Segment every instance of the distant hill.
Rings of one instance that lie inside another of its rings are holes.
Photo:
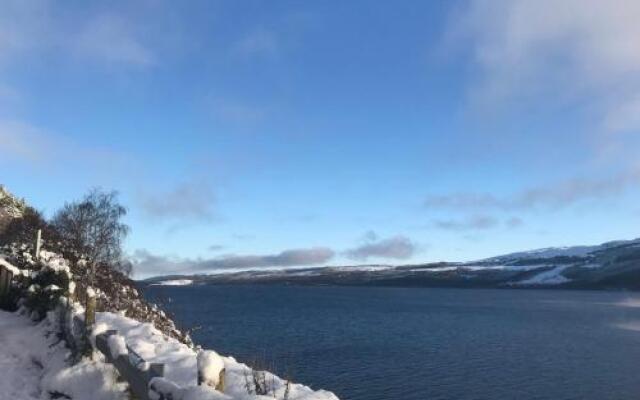
[[[446,262],[412,265],[386,266],[330,266],[318,268],[271,270],[256,270],[240,272],[220,272],[210,275],[177,275],[157,277],[144,280],[143,284],[217,284],[262,283],[329,285],[424,287],[478,287],[604,289],[621,289],[640,290],[640,239],[609,242],[595,246],[582,246],[549,248],[513,253],[473,262],[461,263]]]

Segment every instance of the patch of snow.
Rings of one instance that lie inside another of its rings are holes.
[[[175,279],[177,280],[172,280],[162,281],[158,283],[152,285],[171,286],[184,286],[193,284],[193,280],[187,279]]]
[[[577,265],[581,268],[592,269],[600,268],[604,265],[601,264],[593,263],[585,263],[587,264]]]
[[[562,247],[552,247],[533,250],[520,252],[517,252],[504,255],[490,258],[484,261],[499,261],[519,259],[542,258],[550,258],[562,256],[573,257],[582,257],[602,248],[598,245],[596,246],[584,246]]]
[[[111,357],[115,359],[121,356],[127,356],[129,352],[128,351],[126,343],[125,338],[121,336],[116,334],[117,335],[112,335],[108,337],[107,342],[109,349]]]
[[[116,382],[117,374],[113,367],[102,362],[85,359],[74,365],[68,362],[69,350],[50,333],[55,327],[55,318],[48,318],[36,325],[24,315],[0,311],[0,399],[25,400],[49,399],[56,393],[62,397],[66,396],[75,400],[127,400],[126,384]]]
[[[54,284],[50,284],[44,288],[44,291],[47,292],[58,291],[62,289],[58,286]]]
[[[383,265],[357,265],[355,266],[338,266],[326,267],[327,270],[338,271],[343,271],[347,272],[352,271],[373,272],[386,270],[393,269],[395,266]]]
[[[458,269],[460,267],[454,266],[450,266],[448,267],[437,267],[431,268],[415,269],[415,271],[435,272],[439,272],[454,271]]]
[[[124,337],[128,346],[149,363],[165,363],[165,372],[164,377],[182,389],[181,396],[175,399],[216,399],[211,396],[212,389],[197,389],[197,377],[198,357],[196,351],[186,345],[164,335],[151,324],[147,323],[142,323],[115,313],[102,312],[96,314],[97,323],[95,333],[109,329],[117,330],[119,335]],[[222,360],[225,370],[225,394],[231,397],[218,397],[222,399],[259,399],[261,396],[249,396],[247,393],[245,377],[251,370],[244,364],[238,362],[232,357],[218,357]],[[299,384],[289,384],[289,400],[339,400],[334,394],[323,390],[315,391],[306,386]],[[267,381],[274,384],[274,390],[277,399],[282,399],[286,390],[287,382],[267,372]],[[205,392],[210,397],[196,397]]]
[[[558,266],[551,269],[540,273],[536,275],[531,278],[514,283],[520,285],[554,285],[561,284],[571,281],[567,278],[561,273],[570,266]]]
[[[211,387],[215,387],[219,384],[220,373],[225,367],[223,359],[215,351],[207,350],[203,350],[198,353],[197,358],[197,364],[198,372],[203,383]]]
[[[67,260],[60,255],[56,253],[44,250],[41,250],[39,254],[39,259],[43,262],[46,269],[52,270],[56,272],[63,272],[67,274],[70,278],[71,276],[70,268]]]

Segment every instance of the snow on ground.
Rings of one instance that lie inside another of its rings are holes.
[[[489,258],[484,261],[510,260],[517,259],[540,258],[551,258],[560,256],[573,257],[583,257],[595,251],[602,249],[603,245],[597,245],[595,246],[583,246],[561,247],[552,247],[533,250],[513,253]]]
[[[418,268],[412,269],[409,271],[432,272],[441,272],[454,271],[458,269],[460,267],[454,266],[450,266],[446,267],[442,267],[424,268]]]
[[[72,366],[66,361],[70,351],[57,338],[53,331],[54,322],[47,319],[37,325],[25,316],[0,310],[0,400],[17,400],[50,399],[52,393],[69,396],[76,400],[118,400],[126,398],[125,385],[116,382],[116,373],[113,367],[97,361],[84,360]]]
[[[472,265],[464,264],[466,265],[425,268],[417,268],[411,269],[411,271],[428,272],[441,272],[458,271],[465,272],[470,271],[474,272],[479,271],[490,271],[494,270],[503,271],[527,271],[545,267],[548,265],[523,265],[519,266],[505,265]]]
[[[548,266],[545,264],[535,264],[533,265],[488,265],[490,266],[482,265],[467,265],[460,267],[463,269],[472,271],[491,270],[517,271],[528,271],[537,269],[542,268]]]
[[[193,284],[193,280],[187,279],[177,279],[173,280],[170,280],[162,281],[158,283],[151,285],[172,286],[184,286]]]
[[[561,273],[570,266],[564,266],[558,266],[554,268],[540,273],[528,279],[517,282],[514,284],[521,285],[553,285],[565,283],[571,280],[567,278]]]
[[[183,388],[197,386],[197,354],[193,349],[171,338],[168,338],[150,324],[136,321],[118,314],[104,312],[96,314],[97,324],[94,330],[94,334],[113,329],[125,338],[127,345],[148,362],[165,364],[165,372],[164,377]],[[233,399],[244,400],[266,398],[247,394],[245,375],[250,372],[247,366],[238,362],[231,357],[221,357],[226,370],[225,393]],[[314,391],[306,386],[298,384],[290,384],[288,395],[288,400],[339,400],[334,394],[323,390]],[[268,381],[274,383],[276,398],[283,399],[286,389],[286,381],[267,373]]]

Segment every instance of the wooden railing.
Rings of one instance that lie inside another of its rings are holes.
[[[95,342],[97,349],[104,355],[107,362],[114,365],[121,377],[127,381],[133,394],[137,399],[144,400],[151,400],[149,396],[149,386],[153,378],[162,378],[164,374],[164,364],[156,363],[148,363],[130,347],[126,345],[127,354],[120,354],[114,357],[109,341],[118,336],[118,332],[114,330],[109,330],[96,336]],[[155,399],[159,398],[154,396]]]
[[[4,300],[8,297],[11,287],[12,277],[13,279],[13,274],[11,270],[10,270],[0,263],[0,304],[2,304]]]
[[[164,378],[165,364],[148,362],[126,343],[125,339],[115,330],[108,330],[95,336],[95,349],[104,355],[106,362],[111,364],[115,367],[119,374],[129,385],[131,391],[135,398],[141,400],[167,400],[176,399],[175,392],[180,386]],[[79,356],[91,356],[94,349],[90,340],[91,333],[95,319],[95,298],[89,296],[84,316],[70,314],[70,308],[67,307],[64,320],[63,333],[65,340],[73,353]],[[224,393],[224,382],[225,370],[221,369],[218,383],[213,389]],[[115,355],[112,341],[119,341],[126,345],[126,352],[122,351]],[[198,385],[208,385],[201,378],[202,374],[200,370],[193,370],[198,378]]]

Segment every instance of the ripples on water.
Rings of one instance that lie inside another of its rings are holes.
[[[231,286],[150,287],[147,296],[165,303],[183,326],[203,326],[193,334],[197,343],[247,362],[255,359],[257,354],[274,364],[280,374],[291,373],[296,381],[335,392],[342,400],[507,399],[637,399],[640,394],[640,301],[623,293],[578,291],[323,287],[245,285]]]

